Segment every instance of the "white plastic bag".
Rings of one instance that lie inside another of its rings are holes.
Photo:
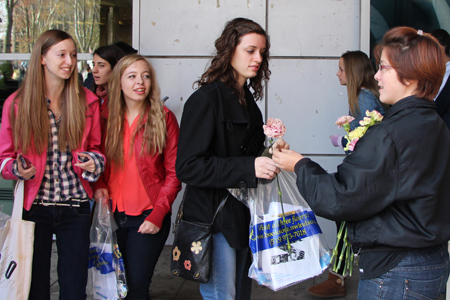
[[[251,215],[250,234],[249,244],[253,255],[253,262],[249,270],[249,277],[275,291],[292,285],[320,274],[326,269],[330,262],[330,251],[314,214],[299,192],[296,186],[296,175],[282,170],[274,180],[266,184],[260,181],[257,188],[244,190],[230,189],[231,193],[238,199],[244,202],[249,207]]]
[[[109,205],[109,201],[103,200],[96,204],[93,221],[90,234],[89,266],[88,293],[93,295],[93,299],[101,299],[114,300],[126,297],[128,289],[127,289],[123,259],[117,244],[117,239],[115,231],[117,227],[112,215]]]

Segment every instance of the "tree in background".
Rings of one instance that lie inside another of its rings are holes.
[[[8,18],[7,29],[5,37],[5,44],[9,44],[9,48],[5,47],[5,53],[11,53],[11,33],[14,24],[15,32],[16,51],[22,53],[26,52],[30,53],[34,43],[38,36],[45,31],[51,29],[60,29],[66,31],[72,35],[77,43],[78,51],[81,53],[97,48],[99,44],[100,29],[99,24],[100,0],[1,0],[0,3],[5,2]],[[11,14],[11,21],[8,19]],[[14,8],[14,18],[12,13]]]
[[[73,26],[74,32],[74,36],[79,46],[79,52],[85,53],[98,47],[99,43],[99,36],[100,32],[99,28],[100,10],[100,0],[73,0],[73,13],[75,26]]]
[[[7,26],[5,38],[4,43],[4,53],[11,53],[12,39],[11,41],[13,26],[13,22],[14,16],[13,18],[14,13],[14,9],[15,5],[21,0],[6,0],[5,3],[6,8],[7,12]]]

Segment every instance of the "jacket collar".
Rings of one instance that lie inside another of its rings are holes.
[[[393,105],[387,112],[385,115],[385,119],[389,118],[406,109],[417,108],[421,107],[422,108],[427,108],[434,109],[436,108],[435,103],[425,99],[421,98],[419,98],[413,95],[414,96],[409,96],[400,100]]]
[[[249,117],[247,109],[246,109],[240,105],[238,97],[235,92],[234,89],[228,86],[224,82],[219,81],[215,83],[219,91],[219,100],[221,104],[222,108],[222,121],[226,122],[235,123],[249,123]],[[246,95],[247,97],[248,88],[244,87]],[[250,98],[246,97],[248,103]]]
[[[90,105],[96,101],[100,101],[100,100],[97,95],[96,95],[91,91],[85,88],[84,88],[86,96],[87,104]]]

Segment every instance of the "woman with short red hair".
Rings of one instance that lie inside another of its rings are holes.
[[[360,279],[358,299],[436,299],[444,289],[449,275],[449,256],[446,243],[450,238],[450,132],[436,111],[433,99],[438,92],[445,70],[445,54],[435,39],[422,31],[407,27],[399,27],[388,31],[374,52],[380,67],[374,78],[378,81],[381,102],[392,106],[384,117],[383,121],[370,127],[365,134],[357,143],[352,154],[347,156],[334,174],[329,174],[316,163],[291,150],[275,149],[273,159],[280,168],[296,172],[298,189],[317,215],[336,221],[347,221],[348,238],[359,258]]]

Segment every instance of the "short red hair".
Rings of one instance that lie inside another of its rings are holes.
[[[446,60],[444,51],[436,39],[429,34],[410,27],[395,27],[387,32],[380,43],[375,47],[374,52],[375,60],[379,63],[383,50],[390,64],[397,72],[399,81],[406,85],[406,81],[417,81],[418,83],[415,96],[432,101],[436,95],[437,95],[446,70]]]

